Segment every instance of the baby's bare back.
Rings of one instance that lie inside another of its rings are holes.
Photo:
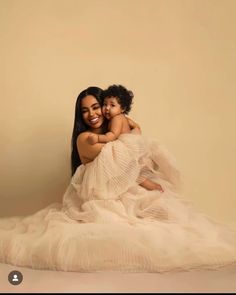
[[[125,115],[122,114],[122,125],[121,134],[126,133],[130,133],[131,130],[129,126],[128,120]]]
[[[130,133],[131,131],[131,129],[129,125],[128,120],[125,115],[121,114],[118,115],[116,117],[120,116],[119,117],[119,121],[114,121],[114,118],[111,119],[108,124],[108,131],[113,131],[114,133],[114,129],[117,128],[120,130],[118,135],[126,133]],[[119,124],[119,127],[116,125]]]

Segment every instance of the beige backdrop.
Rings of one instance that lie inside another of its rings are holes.
[[[141,124],[143,134],[156,138],[173,153],[183,174],[185,186],[184,191],[185,197],[193,202],[197,208],[217,220],[229,223],[235,222],[236,190],[235,180],[236,152],[235,118],[236,96],[236,22],[235,17],[236,1],[219,0],[89,0],[0,0],[1,65],[0,70],[1,111],[0,124],[1,143],[0,148],[0,216],[30,214],[55,201],[61,201],[70,179],[70,144],[74,115],[74,106],[78,93],[88,86],[95,85],[102,87],[115,83],[120,83],[133,90],[135,95],[134,105],[130,115]]]

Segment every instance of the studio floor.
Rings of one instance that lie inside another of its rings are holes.
[[[51,292],[64,293],[69,292],[84,293],[89,292],[93,293],[108,292],[116,293],[121,292],[151,293],[160,292],[214,292],[218,293],[223,292],[232,293],[236,292],[236,266],[230,266],[214,271],[207,270],[182,272],[158,273],[133,273],[111,272],[88,273],[36,270],[4,264],[0,264],[0,293],[4,292],[8,293],[39,292]],[[11,285],[8,280],[8,275],[12,270],[20,271],[23,275],[23,281],[18,285]]]

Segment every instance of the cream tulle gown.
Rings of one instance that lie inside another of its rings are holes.
[[[40,269],[45,269],[82,272],[114,270],[138,272],[160,272],[174,270],[186,270],[196,268],[204,268],[213,269],[236,262],[236,233],[222,225],[215,223],[202,214],[194,210],[192,206],[178,195],[179,175],[174,163],[167,151],[155,141],[147,141],[141,135],[123,134],[115,141],[106,144],[99,155],[93,162],[80,166],[73,177],[64,195],[62,204],[55,203],[27,217],[0,218],[0,262]],[[164,189],[164,193],[157,191],[149,191],[138,185],[146,177],[151,178],[161,184]]]

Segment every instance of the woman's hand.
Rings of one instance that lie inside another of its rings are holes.
[[[126,117],[128,121],[128,123],[132,131],[132,133],[137,134],[141,134],[141,129],[139,125],[140,124],[138,124],[130,118],[127,116]]]
[[[141,130],[138,126],[134,128],[131,130],[132,135],[133,134],[139,134],[140,136],[141,132]]]

